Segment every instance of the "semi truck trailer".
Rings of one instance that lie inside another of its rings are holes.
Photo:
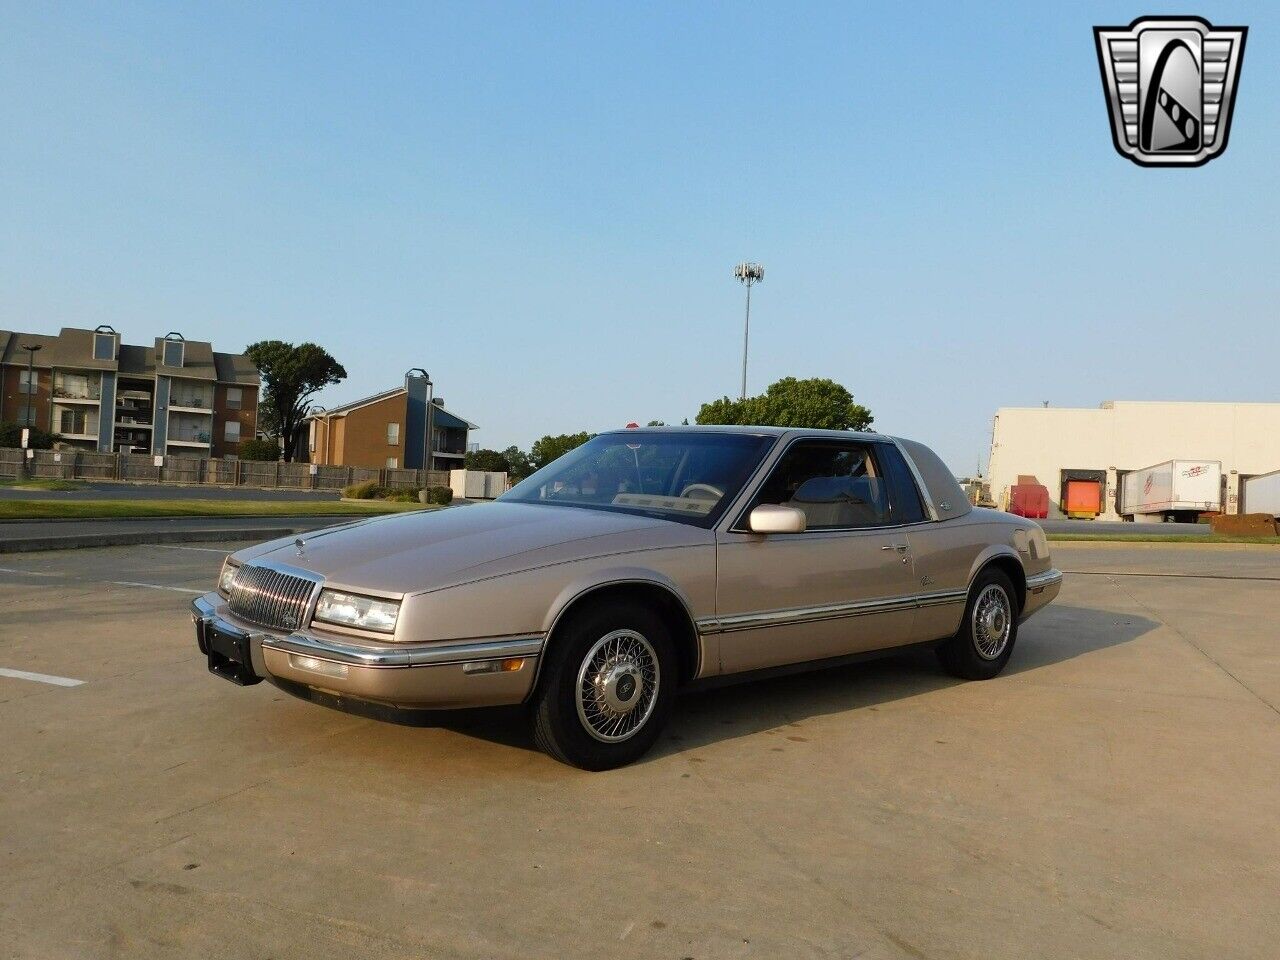
[[[1157,518],[1165,521],[1196,522],[1201,514],[1222,512],[1222,474],[1220,462],[1203,460],[1171,460],[1125,474],[1123,481],[1120,512],[1125,520]]]

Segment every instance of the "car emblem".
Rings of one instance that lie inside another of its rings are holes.
[[[297,537],[294,542],[296,549],[296,556],[300,558],[304,557],[305,543],[304,539],[301,537]]]
[[[1248,27],[1215,27],[1199,17],[1147,17],[1135,20],[1127,27],[1094,27],[1094,33],[1115,148],[1123,156],[1142,166],[1199,166],[1225,151],[1231,122],[1239,70]]]

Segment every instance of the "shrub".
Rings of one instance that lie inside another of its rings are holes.
[[[453,498],[453,493],[450,487],[442,486],[432,486],[422,492],[426,495],[424,502],[428,504],[446,505],[450,504]]]
[[[31,427],[29,435],[29,449],[47,450],[51,449],[54,443],[62,438],[56,433],[51,433],[36,427]],[[21,443],[21,433],[24,428],[16,422],[0,422],[0,447],[19,447]]]
[[[375,479],[353,484],[344,487],[342,493],[343,497],[350,499],[375,499],[381,489]]]
[[[273,462],[280,459],[281,452],[277,441],[254,438],[241,441],[238,452],[241,460],[261,462]]]
[[[379,486],[376,480],[369,480],[361,483],[353,484],[343,488],[342,495],[348,499],[377,500],[400,503],[409,503],[418,502],[419,498],[417,490],[409,488]]]

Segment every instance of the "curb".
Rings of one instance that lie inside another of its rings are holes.
[[[177,531],[126,532],[19,538],[0,540],[0,554],[72,549],[90,547],[193,542],[214,542],[228,540],[267,540],[303,532],[311,528],[270,527],[266,528],[226,528]]]
[[[364,513],[309,514],[229,514],[198,514],[108,517],[10,517],[0,518],[0,531],[4,530],[2,524],[35,523],[47,523],[51,524],[101,522],[144,522],[210,520],[262,520],[277,519],[297,523],[308,523],[312,521],[340,520],[353,520],[386,515],[374,512]]]

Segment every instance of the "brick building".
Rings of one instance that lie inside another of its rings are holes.
[[[404,386],[385,391],[347,404],[311,414],[300,436],[298,459],[318,464],[365,467],[377,469],[392,468],[424,469],[428,420],[433,438],[427,470],[445,470],[462,468],[469,431],[479,427],[445,409],[440,398],[428,400],[428,385],[425,378],[408,376]]]
[[[0,421],[29,425],[60,434],[64,445],[101,452],[125,452],[214,457],[236,457],[240,441],[254,438],[257,423],[258,371],[245,355],[214,352],[209,342],[187,340],[176,332],[154,340],[150,347],[124,344],[116,330],[103,325],[94,330],[64,327],[57,336],[0,330]]]

